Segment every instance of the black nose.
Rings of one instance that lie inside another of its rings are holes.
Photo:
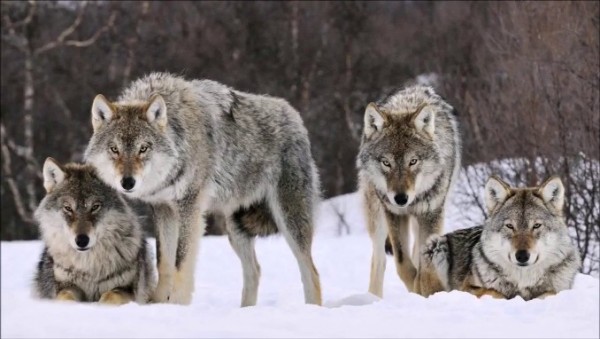
[[[121,184],[124,189],[128,190],[132,189],[135,185],[135,179],[132,177],[126,177],[121,180]]]
[[[394,198],[395,202],[399,205],[403,206],[407,203],[408,199],[408,195],[404,193],[398,193]]]
[[[79,248],[85,248],[89,243],[89,238],[88,236],[84,234],[79,234],[81,235],[77,235],[75,240],[76,244]]]
[[[519,263],[525,263],[529,260],[530,256],[529,252],[525,250],[518,250],[515,255],[516,259]]]

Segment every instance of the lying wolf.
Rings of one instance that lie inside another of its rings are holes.
[[[538,187],[513,188],[497,177],[491,177],[488,181],[485,190],[485,200],[490,215],[483,226],[463,229],[441,236],[432,236],[423,253],[423,269],[433,272],[440,279],[437,287],[423,292],[427,295],[442,290],[460,290],[469,292],[479,296],[486,294],[501,298],[511,298],[519,296],[526,300],[548,296],[572,287],[575,275],[581,264],[578,250],[569,237],[562,213],[564,197],[564,190],[561,180],[557,177],[550,178]]]
[[[141,227],[138,223],[136,217],[121,196],[98,178],[96,172],[91,166],[72,163],[62,166],[52,158],[48,158],[43,167],[44,186],[47,193],[41,202],[35,213],[45,246],[43,253],[39,262],[34,285],[36,294],[40,297],[53,299],[121,304],[133,301],[144,303],[149,301],[156,279],[153,259],[147,250]]]

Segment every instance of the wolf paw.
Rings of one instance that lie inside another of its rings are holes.
[[[167,302],[172,304],[187,305],[191,304],[192,295],[189,293],[174,291],[168,298]]]
[[[435,234],[428,238],[422,252],[423,257],[428,261],[432,262],[434,265],[438,262],[446,260],[448,251],[448,245],[446,237]]]
[[[73,302],[78,301],[77,295],[72,291],[70,290],[61,290],[57,295],[55,299],[61,301],[68,301]]]
[[[156,303],[166,303],[170,302],[170,297],[172,290],[171,288],[166,286],[162,285],[159,284],[154,292],[152,297],[152,301]]]
[[[115,291],[109,291],[102,294],[99,300],[99,303],[103,304],[114,305],[122,305],[127,303],[131,301],[131,297],[127,294]]]

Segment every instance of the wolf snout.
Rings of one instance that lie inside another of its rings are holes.
[[[523,266],[527,265],[527,261],[528,262],[530,257],[530,253],[526,250],[519,250],[515,252],[515,257],[517,261],[518,265]]]
[[[76,245],[78,246],[78,250],[86,250],[90,240],[88,236],[84,234],[80,234],[76,236],[75,241]]]
[[[132,177],[124,177],[121,181],[121,185],[124,189],[128,191],[134,188],[136,182],[134,178]]]
[[[403,193],[399,193],[394,196],[394,200],[398,205],[403,206],[408,202],[408,196],[407,194],[402,192]]]

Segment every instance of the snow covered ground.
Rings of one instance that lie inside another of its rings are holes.
[[[579,274],[574,289],[546,299],[526,302],[521,299],[498,300],[487,297],[480,299],[462,292],[438,293],[427,299],[407,292],[396,273],[392,260],[388,260],[383,301],[367,293],[371,245],[366,233],[358,196],[352,193],[322,203],[313,253],[322,281],[324,307],[303,304],[302,286],[296,263],[283,238],[277,236],[257,241],[257,255],[263,269],[257,307],[239,308],[242,283],[241,265],[225,237],[207,237],[203,239],[196,271],[196,292],[191,306],[130,304],[116,308],[94,304],[68,304],[31,299],[30,283],[42,245],[39,241],[1,243],[1,338],[23,337],[52,337],[71,338],[94,337],[334,337],[495,337],[570,337],[599,338],[599,282],[597,278]],[[332,208],[331,201],[344,213],[351,234],[337,237],[338,230],[347,231],[344,227],[338,228],[338,219]],[[460,225],[451,223],[455,215],[448,215],[449,230]]]

